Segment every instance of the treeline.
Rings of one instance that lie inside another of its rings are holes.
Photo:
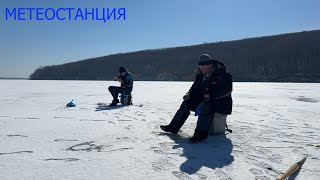
[[[195,78],[193,72],[197,67],[197,59],[200,54],[206,53],[226,64],[235,81],[255,81],[278,82],[320,82],[320,30],[312,31],[286,34],[224,42],[210,43],[206,43],[199,45],[161,49],[147,50],[127,53],[117,54],[58,65],[41,67],[36,70],[30,75],[30,79],[37,80],[111,80],[117,73],[119,66],[124,66],[133,74],[136,80],[191,81]]]

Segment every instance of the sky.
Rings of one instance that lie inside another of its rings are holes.
[[[320,29],[320,1],[314,0],[267,0],[262,1],[252,0],[235,1],[227,0],[203,0],[199,1],[169,0],[154,1],[142,0],[131,1],[127,0],[33,0],[26,1],[15,0],[0,1],[0,77],[22,77],[26,78],[36,69],[41,66],[61,64],[96,57],[141,50],[193,45],[213,42],[234,40],[255,37]],[[126,19],[117,21],[112,20],[105,22],[97,20],[51,20],[16,20],[12,18],[6,19],[6,8],[10,9],[17,8],[51,8],[55,9],[64,8],[79,8],[84,9],[101,8],[126,8]]]

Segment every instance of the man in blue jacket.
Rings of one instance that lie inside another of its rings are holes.
[[[121,93],[125,93],[126,95],[130,95],[132,91],[133,87],[133,77],[131,73],[125,68],[124,67],[120,67],[119,70],[119,75],[115,77],[114,76],[114,81],[118,81],[122,84],[121,85],[120,87],[115,86],[111,86],[108,88],[110,92],[113,97],[113,101],[112,102],[109,106],[117,106],[117,105],[119,102],[118,97],[120,92]]]
[[[211,125],[214,113],[227,114],[231,114],[232,110],[232,99],[231,95],[232,89],[232,78],[231,74],[226,71],[225,65],[221,62],[217,60],[212,59],[208,54],[202,54],[198,59],[199,69],[197,72],[196,78],[189,91],[183,98],[184,100],[180,107],[171,121],[169,125],[161,125],[160,127],[163,131],[172,133],[176,134],[188,118],[190,111],[195,111],[198,106],[201,105],[201,110],[200,114],[198,118],[197,125],[193,136],[189,140],[194,143],[202,141],[207,138],[209,129]]]

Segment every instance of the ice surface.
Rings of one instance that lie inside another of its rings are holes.
[[[0,80],[0,179],[158,179],[219,179],[224,180],[275,179],[288,169],[292,164],[308,155],[307,159],[301,170],[293,176],[298,180],[310,179],[315,180],[320,179],[320,155],[319,151],[320,139],[320,84],[268,83],[234,83],[233,99],[234,103],[232,115],[227,118],[228,126],[234,132],[225,136],[211,136],[201,144],[190,144],[187,139],[192,136],[197,120],[192,113],[178,135],[173,135],[162,132],[158,126],[169,123],[182,101],[183,94],[188,91],[192,82],[134,82],[133,100],[134,106],[107,108],[97,108],[98,102],[111,103],[111,97],[107,88],[111,85],[119,85],[115,82],[91,81],[39,81],[17,80]],[[77,107],[69,108],[64,107],[73,99]]]

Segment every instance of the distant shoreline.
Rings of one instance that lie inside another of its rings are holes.
[[[0,77],[0,80],[29,80],[29,78],[18,78],[4,77]]]
[[[233,81],[236,83],[320,83],[320,81]],[[0,78],[0,80],[23,80],[40,81],[114,81],[112,80],[76,80],[68,79],[60,80],[50,79],[34,80],[26,78]],[[160,80],[134,80],[138,82],[140,81],[153,82],[194,82],[192,81],[182,81],[166,80],[168,81]]]

